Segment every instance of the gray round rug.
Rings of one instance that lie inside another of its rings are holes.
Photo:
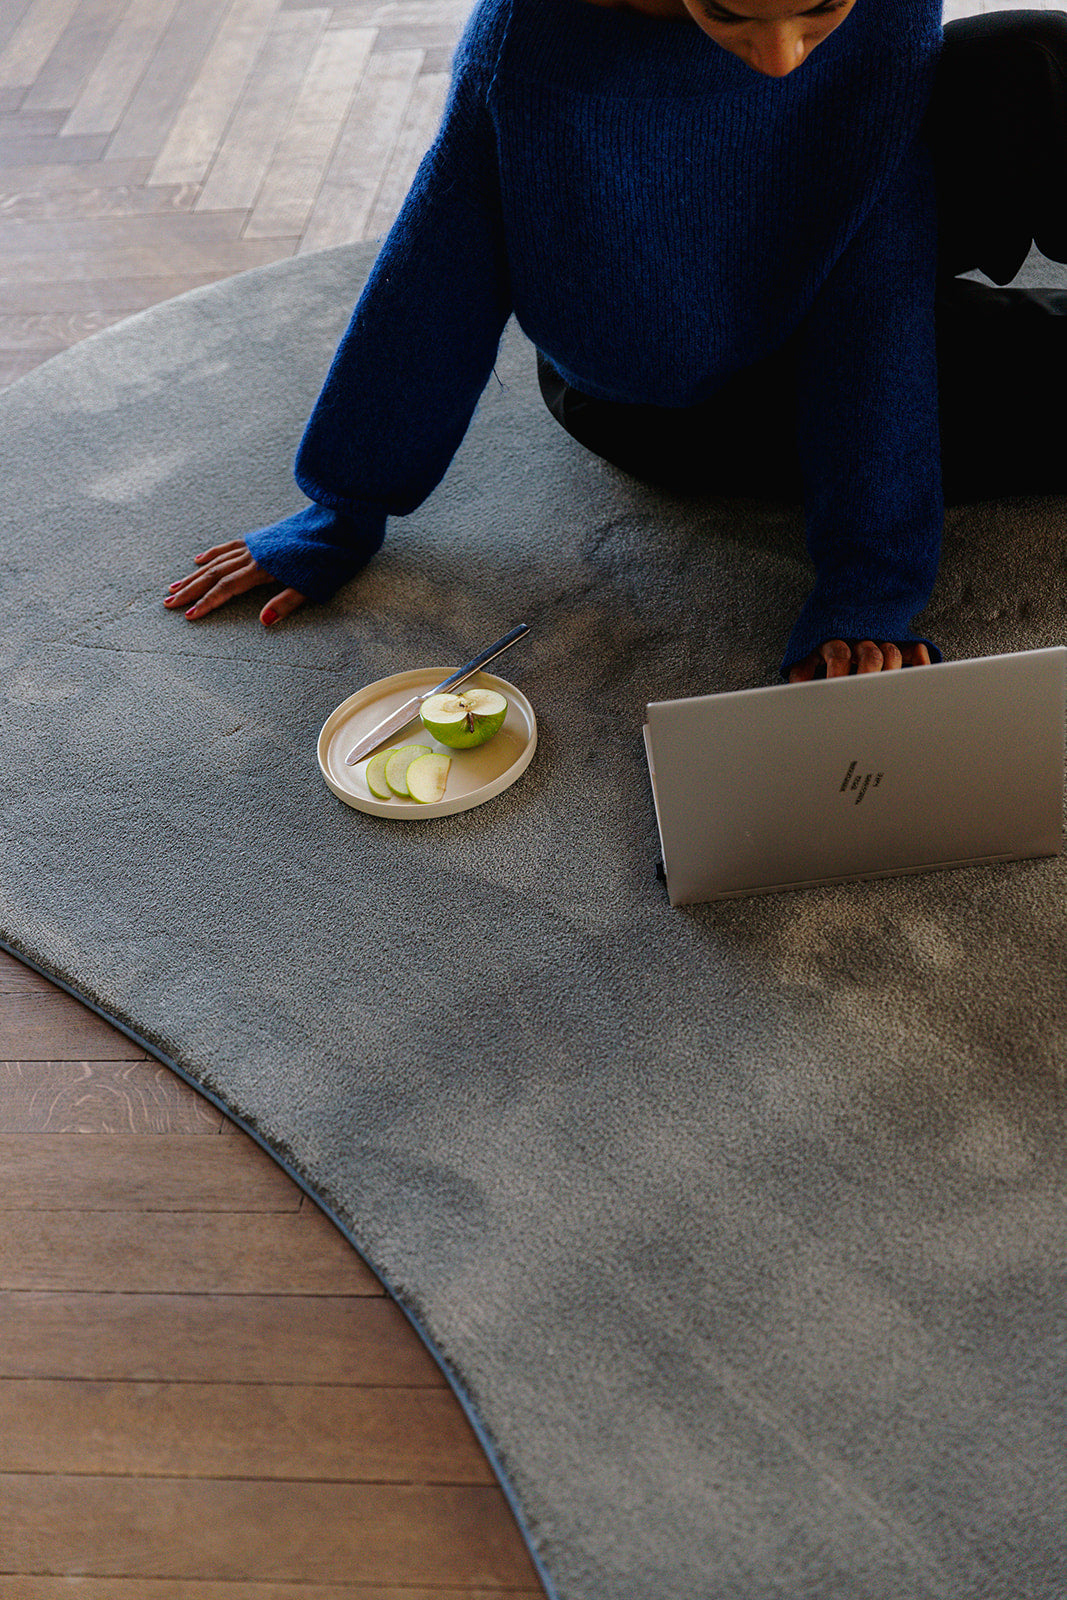
[[[770,681],[809,576],[796,512],[764,504],[665,498],[582,453],[543,412],[528,346],[511,332],[470,434],[443,485],[345,594],[268,632],[257,625],[258,593],[194,626],[162,609],[164,589],[200,549],[299,507],[289,470],[295,445],[371,257],[360,247],[290,260],[163,305],[60,356],[0,397],[4,459],[0,936],[127,1028],[251,1129],[330,1213],[415,1320],[478,1424],[551,1592],[562,1600],[913,1600],[1011,1595],[1060,1600],[1067,1590],[1065,1008],[1065,858],[670,910],[655,872],[657,839],[640,732],[645,701]],[[454,663],[522,619],[534,628],[501,669],[533,702],[541,733],[535,760],[515,786],[478,809],[406,827],[344,807],[319,777],[315,738],[331,710],[361,685],[409,667]],[[1062,501],[1019,500],[954,511],[927,628],[955,657],[1062,643],[1067,615]]]

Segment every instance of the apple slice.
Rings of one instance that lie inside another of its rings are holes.
[[[411,797],[406,778],[407,769],[417,759],[430,753],[429,747],[425,745],[409,744],[390,751],[385,767],[385,775],[388,786],[395,796],[407,799]]]
[[[410,795],[415,800],[422,803],[432,803],[442,799],[452,758],[441,753],[431,752],[416,758],[407,768],[406,779]]]
[[[505,720],[508,704],[504,696],[491,689],[473,688],[458,693],[432,694],[422,705],[420,715],[423,725],[441,743],[452,748],[472,748],[483,744],[497,732]]]
[[[365,775],[368,788],[374,797],[382,799],[393,799],[393,793],[388,784],[385,770],[388,762],[394,752],[391,748],[374,754],[368,762]]]

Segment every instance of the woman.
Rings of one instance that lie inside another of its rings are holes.
[[[910,628],[935,582],[943,504],[939,433],[953,439],[952,475],[968,493],[968,412],[975,412],[972,347],[995,323],[1008,367],[1020,358],[1017,297],[992,309],[983,286],[951,277],[971,267],[1018,266],[1035,235],[1048,254],[1062,247],[1031,214],[1061,209],[1062,185],[1045,180],[1016,215],[989,214],[990,172],[982,170],[986,204],[961,210],[970,139],[986,121],[991,160],[1006,148],[1005,122],[1031,155],[1051,127],[1053,170],[1063,171],[1062,74],[1065,20],[1057,14],[1019,13],[953,24],[934,93],[941,42],[938,0],[481,0],[460,43],[446,116],[356,308],[300,447],[295,476],[313,504],[294,517],[206,552],[166,600],[194,620],[261,582],[284,585],[260,614],[268,626],[308,598],[325,600],[381,547],[387,515],[411,512],[439,482],[466,430],[512,312],[537,348],[542,389],[551,411],[580,442],[640,477],[718,490],[803,494],[816,584],[791,632],[781,669],[792,680],[929,662],[939,652]],[[1062,341],[1060,304],[1024,296],[1030,320],[1021,355],[1046,362],[1049,321]],[[946,309],[938,308],[938,201],[924,121],[934,94],[930,125],[943,197],[940,260]],[[1018,209],[1021,167],[1009,165],[1005,199]],[[1008,479],[1042,468],[1027,457],[1003,461]]]

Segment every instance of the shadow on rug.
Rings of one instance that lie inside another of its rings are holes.
[[[328,1210],[417,1323],[480,1427],[550,1589],[561,1600],[884,1600],[1067,1593],[1065,979],[1067,857],[670,911],[655,873],[657,842],[640,732],[647,699],[769,682],[808,579],[796,512],[773,506],[658,497],[581,452],[542,411],[529,348],[512,332],[461,455],[430,503],[394,526],[382,557],[333,604],[262,631],[257,594],[195,627],[161,608],[165,587],[200,549],[298,508],[290,458],[371,256],[357,248],[292,260],[171,302],[75,348],[0,396],[5,460],[0,936],[124,1026],[246,1124]],[[332,709],[362,684],[410,666],[452,666],[521,619],[534,628],[501,669],[534,703],[541,731],[536,758],[516,786],[478,810],[407,826],[359,814],[330,795],[315,765],[316,734]],[[941,579],[924,624],[951,657],[1062,643],[1067,615],[1062,500],[986,504],[950,514]]]

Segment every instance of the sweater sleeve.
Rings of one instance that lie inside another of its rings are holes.
[[[511,310],[493,130],[482,85],[493,69],[474,28],[460,45],[449,101],[438,137],[424,159],[402,209],[381,250],[337,352],[297,453],[295,479],[312,504],[296,515],[247,536],[250,552],[270,575],[315,600],[324,601],[365,565],[382,544],[387,516],[412,512],[436,487],[463,438],[493,367],[500,338]]]
[[[801,331],[798,362],[798,443],[805,480],[807,542],[816,571],[816,583],[793,629],[781,669],[783,673],[829,638],[913,641],[912,620],[928,601],[936,576],[943,518],[934,315],[936,216],[929,159],[917,145],[833,268]],[[933,660],[941,653],[927,640]]]

